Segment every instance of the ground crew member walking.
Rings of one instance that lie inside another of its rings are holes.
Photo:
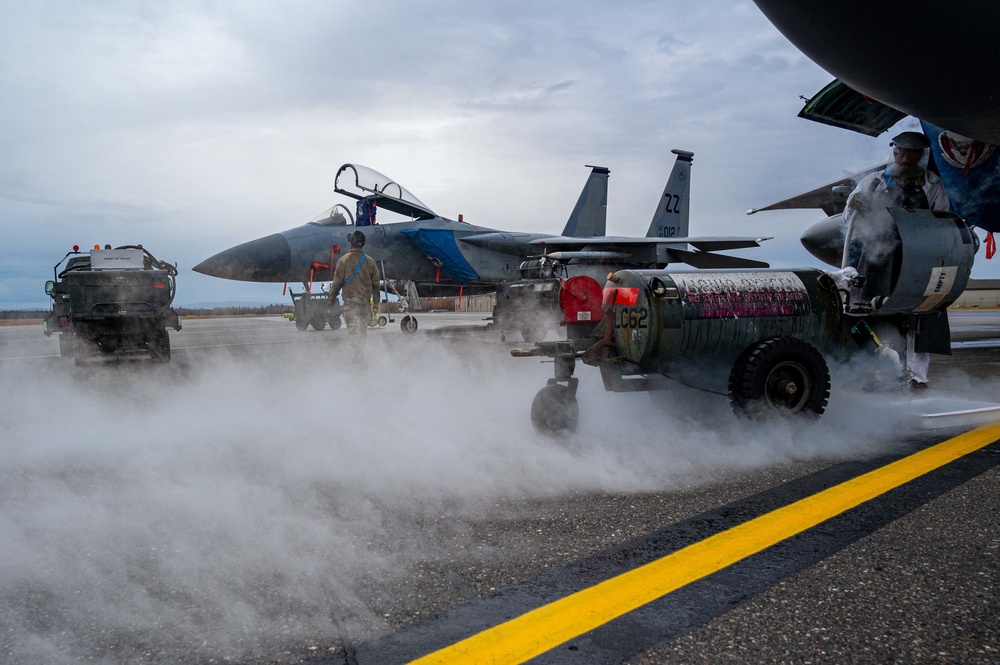
[[[371,319],[372,305],[380,301],[379,272],[376,262],[362,251],[367,239],[361,231],[355,231],[347,236],[352,248],[337,261],[330,290],[331,304],[343,290],[343,311],[350,337],[350,342],[353,352],[353,363],[360,364],[364,362],[364,350],[368,324]]]

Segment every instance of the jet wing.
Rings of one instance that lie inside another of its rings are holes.
[[[760,246],[761,242],[771,238],[751,237],[685,237],[665,238],[605,236],[593,238],[551,237],[529,241],[533,245],[542,245],[564,249],[588,249],[631,248],[665,246],[675,246],[679,248],[689,245],[703,251],[741,249]]]
[[[841,213],[845,209],[847,199],[859,180],[868,174],[885,168],[886,161],[812,190],[765,206],[748,210],[748,215],[761,211],[787,209],[820,208],[829,216]]]
[[[768,268],[768,263],[713,253],[717,250],[738,249],[756,247],[769,238],[751,237],[695,237],[677,238],[623,237],[607,236],[598,238],[551,237],[530,242],[531,246],[540,248],[552,257],[598,262],[611,260],[621,263],[650,264],[665,265],[671,263],[685,263],[696,268]],[[688,247],[693,247],[698,251],[690,251]]]
[[[683,263],[699,269],[724,269],[729,268],[746,269],[769,268],[769,263],[706,251],[693,252],[672,248],[667,250],[668,255],[672,258],[672,262]]]
[[[410,192],[384,175],[368,167],[349,163],[341,166],[336,174],[334,190],[338,193],[359,200],[369,197],[375,197],[377,206],[417,220],[439,217]]]

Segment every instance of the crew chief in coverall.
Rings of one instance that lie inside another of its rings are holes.
[[[930,141],[923,133],[906,131],[893,138],[891,143],[892,157],[884,171],[874,172],[864,177],[849,197],[843,215],[848,228],[842,266],[854,266],[867,280],[861,292],[862,300],[890,294],[894,269],[898,273],[901,248],[889,207],[951,211],[950,201],[940,177],[927,169]],[[950,331],[946,312],[940,311],[930,314],[913,316],[907,336],[907,369],[910,373],[909,388],[927,388],[930,353],[950,354]]]
[[[367,238],[361,231],[356,231],[347,236],[352,248],[337,261],[330,290],[330,302],[334,302],[338,294],[343,290],[343,311],[350,337],[350,342],[353,352],[353,362],[359,364],[364,362],[364,348],[366,341],[367,328],[372,316],[372,304],[380,301],[379,272],[376,262],[362,251]]]

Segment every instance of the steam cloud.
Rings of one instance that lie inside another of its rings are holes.
[[[509,358],[508,347],[495,342],[445,345],[438,340],[371,335],[369,341],[370,366],[362,376],[352,375],[344,343],[267,348],[255,354],[196,361],[177,353],[171,367],[115,366],[76,370],[61,360],[32,375],[19,365],[4,366],[0,376],[2,447],[0,482],[0,659],[10,663],[157,662],[219,658],[274,661],[301,656],[305,645],[330,646],[345,629],[357,636],[385,630],[382,607],[370,597],[372,579],[404,575],[422,560],[451,557],[433,536],[435,527],[461,531],[463,522],[485,518],[496,503],[585,492],[631,493],[686,488],[735,472],[790,462],[871,454],[873,443],[894,426],[890,419],[864,417],[862,400],[837,395],[821,422],[750,424],[733,419],[725,398],[678,387],[658,409],[645,394],[605,394],[595,369],[579,366],[581,432],[566,442],[535,435],[528,419],[532,397],[550,375],[551,365]]]

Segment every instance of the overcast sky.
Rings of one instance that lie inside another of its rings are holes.
[[[832,78],[788,43],[750,0],[517,2],[235,2],[218,9],[212,2],[5,2],[0,13],[0,309],[48,306],[42,289],[54,266],[73,245],[142,243],[160,259],[179,264],[177,305],[224,301],[283,302],[282,287],[221,280],[191,272],[192,265],[230,246],[305,223],[335,202],[349,202],[332,191],[338,166],[349,161],[372,167],[400,183],[439,214],[494,228],[559,233],[593,164],[611,168],[608,233],[643,235],[673,162],[672,147],[694,151],[691,232],[698,235],[775,235],[753,255],[781,267],[819,264],[802,249],[797,238],[821,211],[787,211],[745,216],[745,211],[818,186],[886,158],[891,131],[876,140],[795,118],[803,96],[816,92]],[[980,253],[972,277],[1000,277],[1000,261],[987,262]]]

